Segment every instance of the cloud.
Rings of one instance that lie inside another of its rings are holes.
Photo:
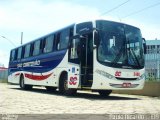
[[[91,8],[84,6],[79,5],[70,3],[68,2],[57,2],[57,1],[49,3],[50,4],[43,4],[43,3],[39,1],[34,1],[30,0],[24,1],[26,2],[20,0],[19,2],[13,4],[4,9],[3,5],[0,9],[1,13],[1,17],[0,18],[1,22],[0,25],[4,27],[10,28],[25,29],[31,30],[32,29],[30,28],[35,29],[42,27],[44,29],[49,26],[55,27],[64,26],[65,24],[72,23],[76,21],[90,19],[94,18],[94,17],[99,15],[99,13],[97,9]],[[24,5],[25,3],[25,7]]]
[[[53,31],[73,23],[76,22],[88,20],[93,19],[99,16],[99,12],[97,9],[90,7],[80,5],[69,2],[63,1],[51,1],[47,3],[45,3],[40,0],[29,0],[25,1],[19,0],[14,1],[16,2],[12,2],[6,6],[2,5],[0,7],[1,14],[0,19],[0,27],[1,31],[2,29],[7,31],[13,34],[13,32],[19,32],[19,34],[22,30],[24,33],[24,39],[28,41],[33,39],[33,35],[35,38]],[[20,36],[16,37],[14,37],[14,40],[18,41],[20,40],[16,40]]]
[[[65,1],[61,1],[57,0],[45,2],[40,0],[17,0],[11,1],[7,0],[5,3],[1,3],[0,6],[0,35],[10,39],[11,40],[15,43],[19,43],[16,45],[19,46],[20,40],[20,33],[24,31],[24,43],[28,42],[39,37],[49,33],[73,23],[93,19],[99,16],[99,11],[95,8],[84,6],[69,2]],[[1,44],[8,44],[8,48],[12,48],[15,46],[12,46],[9,42],[2,38],[0,39],[4,42],[0,41]],[[3,51],[1,51],[0,56],[4,56]]]

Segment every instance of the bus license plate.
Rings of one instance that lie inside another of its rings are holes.
[[[131,87],[131,83],[124,83],[123,82],[122,87],[127,88]]]

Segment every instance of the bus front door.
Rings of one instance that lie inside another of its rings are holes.
[[[92,45],[93,47],[93,42],[91,38],[92,37],[88,35],[83,38],[81,38],[80,43],[80,60],[81,76],[81,83],[82,87],[91,87],[93,79],[93,52]]]
[[[70,81],[71,76],[73,76],[77,79],[77,83],[82,87],[91,87],[93,79],[93,47],[92,49],[93,43],[93,39],[91,39],[92,35],[76,39],[73,39],[71,42],[69,53],[69,63],[75,66],[73,67],[72,65],[72,69],[76,68],[75,69],[77,70],[70,71],[73,71],[68,73],[70,73],[68,78]],[[74,76],[75,72],[77,76],[77,77]],[[69,86],[70,88],[74,88],[70,85]]]

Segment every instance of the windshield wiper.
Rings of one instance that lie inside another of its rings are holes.
[[[124,48],[123,43],[118,54],[116,54],[116,56],[114,60],[113,61],[112,63],[111,61],[111,66],[114,66],[116,63],[117,65],[117,63],[121,57],[123,52],[122,53],[123,49],[123,46]],[[124,43],[125,45],[125,41],[124,39]]]
[[[134,63],[138,65],[139,68],[140,66],[140,64],[138,59],[134,51],[130,48],[130,44],[129,40],[127,41],[129,45],[127,49],[128,51],[128,48],[130,53],[131,53],[132,58],[134,62]],[[128,57],[128,59],[129,59],[129,58]]]
[[[131,48],[130,50],[133,57],[133,60],[136,61],[136,62],[140,68],[140,64],[138,59],[135,53]]]

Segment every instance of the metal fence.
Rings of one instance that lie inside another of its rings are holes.
[[[0,71],[0,82],[5,81],[7,81],[8,77],[8,69],[6,70]]]
[[[152,59],[154,60],[149,59],[151,60],[146,60],[146,62],[145,69],[146,67],[145,71],[146,75],[146,79],[150,81],[160,81],[160,60],[158,59]]]

